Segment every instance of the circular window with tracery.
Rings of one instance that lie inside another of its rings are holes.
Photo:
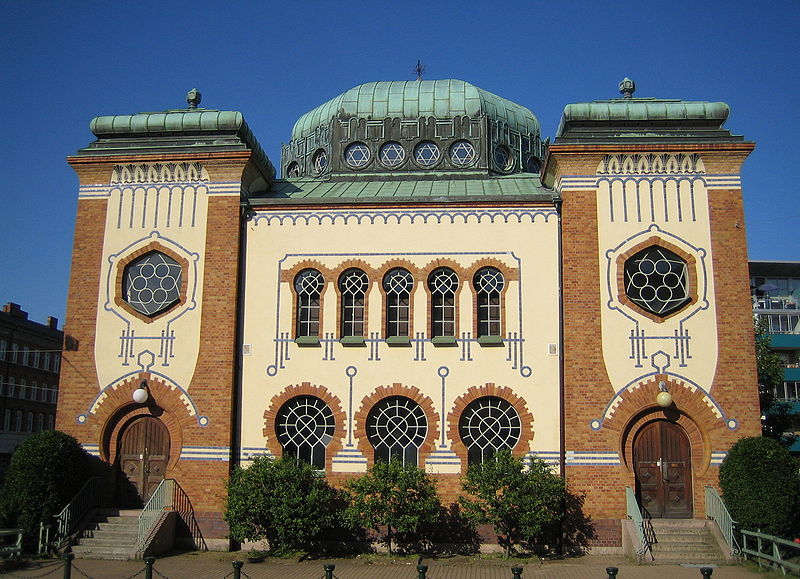
[[[392,396],[379,401],[369,412],[366,423],[368,439],[375,451],[374,458],[376,462],[381,461],[387,462],[393,459],[398,459],[406,465],[417,465],[419,448],[423,443],[427,435],[427,421],[424,411],[418,403],[408,398],[400,396]]]
[[[369,148],[364,143],[353,143],[346,148],[344,154],[345,161],[351,168],[361,168],[365,166],[369,163],[371,156]]]
[[[477,464],[489,459],[500,450],[513,449],[521,438],[521,421],[518,413],[511,403],[501,398],[490,396],[480,398],[470,403],[463,412],[459,420],[459,434],[468,451],[468,465]]]
[[[660,246],[652,246],[637,253],[624,262],[624,286],[626,296],[635,304],[650,313],[663,317],[680,309],[690,301],[687,262],[672,251]]]
[[[405,150],[402,145],[396,142],[390,142],[383,145],[380,150],[379,155],[380,160],[383,165],[390,168],[396,168],[403,164],[406,156]]]
[[[314,396],[307,395],[292,398],[281,407],[277,415],[275,427],[278,440],[282,446],[284,455],[288,455],[309,463],[319,470],[325,470],[325,450],[333,437],[335,426],[332,410],[323,400]]]
[[[152,317],[169,309],[180,301],[181,294],[182,268],[180,264],[167,255],[158,251],[152,251],[130,261],[123,270],[123,299],[132,308],[138,312],[147,316]]]
[[[459,140],[452,144],[450,148],[450,157],[453,164],[460,167],[466,167],[472,164],[476,159],[476,152],[474,146],[469,141],[463,140]]]
[[[497,145],[494,150],[493,160],[497,169],[503,172],[507,172],[512,170],[514,166],[514,159],[509,149],[503,145]]]
[[[321,174],[327,169],[328,165],[328,158],[327,153],[324,149],[320,149],[315,152],[313,158],[313,162],[314,170],[317,174]]]
[[[435,143],[428,141],[423,141],[416,146],[414,150],[414,158],[417,164],[423,167],[432,167],[438,163],[441,155],[440,150]]]

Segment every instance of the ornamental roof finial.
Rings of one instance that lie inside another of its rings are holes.
[[[194,88],[188,92],[186,97],[186,101],[189,105],[189,109],[196,109],[199,104],[200,104],[202,96],[200,92],[195,88]]]
[[[634,81],[627,77],[625,77],[619,84],[619,90],[624,98],[631,98],[636,89]]]

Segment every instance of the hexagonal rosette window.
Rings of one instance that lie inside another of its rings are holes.
[[[684,259],[668,249],[658,246],[651,246],[637,253],[624,262],[624,285],[626,296],[635,304],[650,313],[663,317],[675,312],[690,302],[689,285],[689,276],[687,263]]]
[[[168,255],[158,251],[152,251],[134,259],[125,266],[123,273],[123,299],[134,310],[146,316],[153,317],[168,310],[180,301],[183,272],[181,265]]]

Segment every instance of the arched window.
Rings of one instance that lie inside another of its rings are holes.
[[[428,279],[428,285],[431,295],[431,337],[455,337],[456,329],[456,303],[455,299],[459,281],[454,271],[448,268],[443,267],[433,270]]]
[[[341,296],[341,337],[363,337],[365,321],[365,297],[369,282],[366,273],[358,269],[348,269],[340,275],[338,283]]]
[[[413,278],[410,272],[401,268],[393,268],[383,277],[383,287],[386,297],[386,337],[408,337],[410,333],[410,298],[413,287]]]
[[[307,462],[319,470],[325,470],[325,448],[332,439],[334,431],[334,421],[333,414],[329,406],[322,400],[313,396],[306,395],[292,398],[281,407],[276,418],[276,434],[285,454]]]
[[[473,279],[477,302],[478,325],[477,325],[478,337],[500,337],[502,330],[502,317],[501,296],[504,285],[504,279],[502,274],[498,269],[491,267],[485,267],[478,270]]]
[[[512,404],[500,397],[488,396],[473,401],[466,407],[459,420],[459,434],[468,451],[468,465],[477,464],[489,459],[498,451],[515,447],[521,436],[521,419]]]
[[[295,277],[294,286],[297,296],[296,337],[319,337],[320,325],[320,299],[324,281],[322,274],[314,269],[305,269]]]
[[[417,466],[418,452],[427,435],[427,420],[423,410],[416,402],[408,398],[400,396],[392,396],[379,401],[370,411],[367,418],[367,432],[368,438],[375,451],[374,458],[376,462],[381,461],[387,462],[394,458],[401,460],[403,464]]]

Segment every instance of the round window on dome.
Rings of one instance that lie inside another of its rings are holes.
[[[399,167],[405,161],[406,155],[405,149],[398,142],[389,142],[382,146],[379,153],[379,159],[384,166],[391,168]]]
[[[495,148],[493,157],[496,168],[503,172],[507,172],[513,169],[514,161],[510,151],[505,145],[497,145]]]
[[[288,178],[299,177],[300,175],[300,170],[298,162],[291,162],[286,168],[286,175]]]
[[[525,170],[530,173],[540,173],[540,164],[538,159],[532,155],[527,158],[525,165]]]
[[[450,148],[450,157],[454,166],[465,167],[473,164],[476,158],[476,152],[474,146],[469,141],[463,140],[459,140],[452,144]]]
[[[318,149],[315,153],[312,159],[313,163],[314,171],[318,174],[323,173],[328,167],[328,159],[327,152],[323,149]]]
[[[361,168],[365,166],[369,163],[371,156],[369,148],[364,143],[352,143],[345,149],[344,154],[345,161],[351,168]]]
[[[431,167],[435,165],[439,162],[441,154],[439,148],[435,143],[428,141],[423,141],[416,146],[414,150],[414,158],[417,164],[423,167]]]

